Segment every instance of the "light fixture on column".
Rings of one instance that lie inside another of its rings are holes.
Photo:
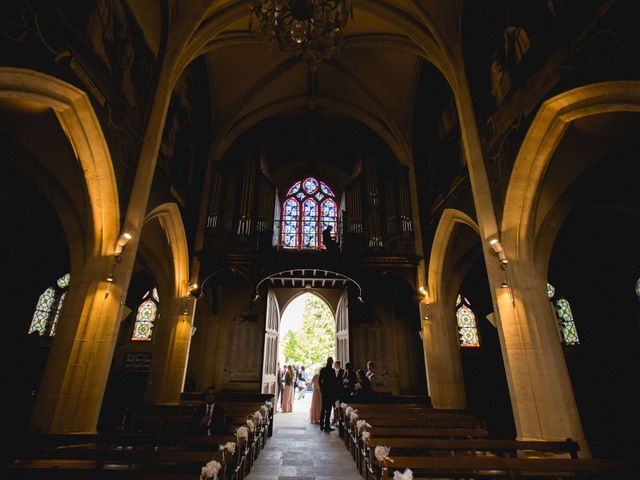
[[[498,256],[499,261],[503,264],[507,264],[508,262],[504,253],[504,251],[501,243],[499,239],[495,238],[489,241],[491,246],[494,251]]]
[[[127,232],[123,232],[120,236],[117,241],[116,246],[114,253],[115,256],[117,257],[121,255],[123,248],[128,242],[132,237],[132,235],[131,234]]]

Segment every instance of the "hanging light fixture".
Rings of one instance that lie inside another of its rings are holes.
[[[341,51],[344,44],[343,30],[348,20],[352,15],[352,0],[253,0],[251,8],[250,32],[270,43],[283,52],[294,52],[299,54],[311,65],[317,65],[323,60],[327,60]],[[254,22],[258,23],[254,29]]]

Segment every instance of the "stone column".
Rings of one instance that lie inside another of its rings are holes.
[[[422,318],[422,337],[425,356],[429,394],[434,408],[463,409],[467,407],[457,333],[453,325],[455,314],[454,309],[440,301],[428,305],[424,303],[420,303],[420,311]]]
[[[44,373],[30,425],[30,431],[55,432],[95,432],[119,327],[122,291],[118,284],[106,281],[113,264],[113,257],[98,257],[89,260],[81,271],[73,271],[69,290]]]
[[[153,355],[145,397],[146,403],[178,403],[183,387],[191,338],[191,329],[195,303],[192,297],[173,296],[166,307],[162,308],[164,304],[161,299],[161,312],[160,321],[157,327]]]
[[[519,439],[550,440],[561,440],[572,438],[580,443],[582,457],[588,457],[590,453],[583,433],[571,383],[563,353],[556,319],[546,293],[546,280],[539,275],[524,261],[509,262],[509,279],[511,287],[495,289],[500,314],[496,317],[517,432]]]

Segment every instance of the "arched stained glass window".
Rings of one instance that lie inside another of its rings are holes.
[[[639,302],[640,300],[640,278],[638,278],[637,282],[636,280],[635,289],[636,296],[638,300]]]
[[[467,348],[476,348],[480,346],[475,315],[470,306],[470,302],[465,298],[460,295],[458,295],[456,302],[456,317],[459,335],[460,347]]]
[[[70,283],[71,275],[68,273],[56,280],[55,286],[48,287],[39,297],[29,329],[28,333],[38,332],[41,336],[45,335],[54,336],[56,331],[57,324],[61,314],[68,288]]]
[[[547,295],[554,306],[559,326],[562,343],[569,346],[578,345],[580,342],[570,304],[564,297],[556,297],[556,289],[551,284],[547,283]]]
[[[561,330],[564,345],[575,345],[579,344],[579,340],[573,316],[569,302],[564,298],[559,298],[556,302],[556,310]]]
[[[296,181],[289,189],[282,208],[282,246],[287,249],[316,249],[324,248],[321,239],[323,230],[328,226],[332,226],[332,233],[335,239],[338,233],[337,206],[332,189],[323,182],[313,177],[308,177],[303,180]]]
[[[159,297],[156,287],[143,295],[142,302],[138,308],[134,325],[132,337],[132,341],[151,341],[155,321],[159,318]]]

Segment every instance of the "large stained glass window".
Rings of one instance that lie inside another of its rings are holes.
[[[67,291],[70,283],[71,276],[68,272],[56,281],[55,286],[48,286],[40,296],[37,302],[36,306],[28,332],[29,334],[36,332],[42,336],[54,336],[56,331],[58,321],[61,315]]]
[[[138,308],[134,325],[132,337],[132,341],[151,341],[155,321],[159,318],[159,296],[156,288],[155,288],[145,293]]]
[[[324,248],[322,241],[322,233],[327,226],[331,226],[334,238],[338,235],[337,206],[332,189],[323,182],[312,177],[308,177],[294,183],[289,189],[282,208],[282,246],[287,249],[319,249]]]
[[[547,295],[554,306],[559,326],[562,343],[569,346],[578,345],[580,342],[570,304],[565,298],[556,296],[556,289],[551,284],[547,283]]]
[[[467,348],[476,348],[480,346],[478,332],[476,322],[475,315],[470,306],[470,302],[459,294],[456,301],[456,314],[459,336],[460,347]]]

